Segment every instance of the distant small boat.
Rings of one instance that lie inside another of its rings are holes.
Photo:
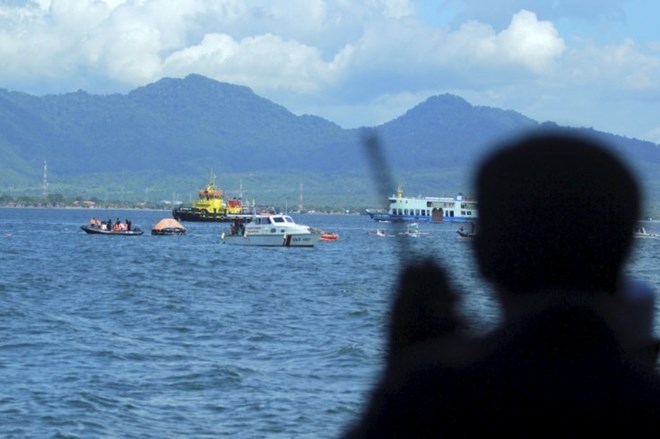
[[[398,233],[400,234],[400,235],[412,237],[420,237],[422,234],[419,229],[419,225],[416,223],[412,223],[408,224],[405,232]]]
[[[323,231],[322,231],[319,238],[319,241],[337,241],[339,236],[338,237],[338,233],[335,232],[331,233]]]
[[[459,238],[468,239],[470,239],[476,237],[477,233],[476,227],[474,223],[471,223],[472,226],[470,231],[465,231],[463,227],[461,226],[459,230],[457,230],[457,234],[459,235]]]
[[[644,238],[659,239],[660,235],[659,235],[655,233],[649,232],[643,226],[639,226],[634,229],[633,234],[634,238]]]
[[[163,218],[154,225],[151,230],[151,235],[182,235],[186,233],[186,229],[181,223],[176,220],[172,218]]]
[[[369,233],[372,235],[380,237],[386,237],[387,235],[386,231],[383,229],[374,229],[376,230],[371,230]]]
[[[137,227],[130,230],[118,230],[120,231],[103,229],[99,227],[86,225],[87,226],[81,226],[82,230],[89,234],[95,234],[117,236],[139,236],[143,234],[143,231]]]
[[[471,239],[475,237],[476,235],[477,234],[461,231],[457,231],[457,233],[459,236],[459,238],[467,239]]]

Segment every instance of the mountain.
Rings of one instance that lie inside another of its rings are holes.
[[[476,163],[498,140],[529,129],[545,125],[512,111],[472,105],[460,97],[446,94],[431,97],[394,120],[373,128],[347,129],[316,116],[293,114],[285,108],[256,94],[249,88],[215,81],[199,75],[191,75],[183,79],[166,78],[124,94],[91,95],[83,91],[39,97],[0,89],[0,191],[35,195],[41,193],[44,163],[47,162],[49,191],[86,197],[139,199],[191,199],[213,171],[226,191],[235,196],[242,189],[248,197],[267,204],[298,204],[303,184],[305,203],[319,207],[379,205],[378,192],[370,178],[369,161],[362,144],[367,131],[378,136],[393,173],[393,182],[403,182],[407,191],[429,195],[453,194],[470,190],[471,173]],[[639,170],[654,199],[660,200],[660,188],[653,177],[660,168],[660,152],[656,144],[581,128],[613,145]]]

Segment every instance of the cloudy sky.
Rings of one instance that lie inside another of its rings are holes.
[[[649,0],[193,0],[0,0],[0,88],[39,95],[70,92],[82,89],[94,94],[123,93],[165,77],[182,77],[194,72],[222,81],[249,86],[256,93],[288,108],[296,114],[317,114],[346,128],[380,125],[433,95],[452,92],[475,104],[515,110],[539,121],[551,120],[564,125],[583,126],[660,143],[660,2]]]

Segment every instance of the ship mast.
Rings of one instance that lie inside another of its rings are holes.
[[[301,212],[302,214],[303,208],[303,183],[300,183],[299,203],[299,208],[298,206],[299,212]]]

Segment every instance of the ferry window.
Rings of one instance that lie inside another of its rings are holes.
[[[408,215],[409,213],[408,209],[404,209],[404,215]]]
[[[431,203],[432,202],[428,201],[427,200],[426,207],[430,207],[428,208],[432,207]]]
[[[419,216],[420,214],[420,213],[419,209],[416,209],[415,211],[415,215]]]

